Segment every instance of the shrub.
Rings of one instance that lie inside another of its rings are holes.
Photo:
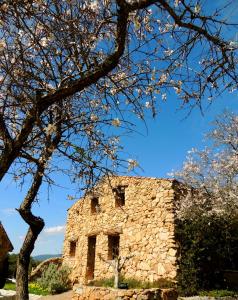
[[[199,292],[199,296],[218,297],[233,297],[237,296],[237,292],[229,290],[212,290],[210,291],[203,291]]]
[[[175,287],[175,283],[172,282],[166,279],[160,279],[156,281],[152,282],[146,281],[141,281],[134,278],[126,278],[121,281],[127,283],[129,288],[133,289],[134,288],[142,289],[159,288],[170,288]]]
[[[112,278],[99,279],[90,281],[88,284],[89,286],[102,287],[113,287],[114,285],[114,277],[110,277]]]
[[[16,273],[17,263],[18,254],[9,254],[8,257],[9,265],[7,277],[10,278],[14,278],[16,277]],[[35,260],[31,257],[30,256],[29,273],[30,275],[33,267],[34,268],[41,262],[36,260]]]
[[[28,284],[29,293],[39,295],[47,295],[49,294],[48,290],[45,289],[40,286],[39,283],[33,282],[32,282]]]
[[[141,289],[160,288],[168,288],[175,287],[175,285],[174,283],[170,281],[165,279],[161,279],[154,282],[145,281],[141,281],[137,279],[133,278],[128,278],[120,277],[119,282],[122,283],[127,283],[129,289]],[[105,279],[94,280],[89,283],[90,286],[105,287],[113,287],[114,285],[114,279],[112,276],[111,278]]]
[[[198,294],[199,291],[204,290],[225,289],[227,288],[226,283],[224,280],[224,270],[234,270],[238,269],[237,253],[238,247],[238,223],[237,218],[230,218],[225,215],[222,216],[214,215],[208,216],[198,216],[196,220],[180,220],[177,225],[176,239],[178,240],[180,247],[180,270],[178,276],[178,287],[180,295],[188,296]]]
[[[64,266],[60,267],[58,267],[54,264],[50,264],[42,274],[42,275],[37,281],[40,287],[52,294],[55,294],[63,292],[69,289],[70,289],[70,282],[69,278],[70,270],[69,268]]]

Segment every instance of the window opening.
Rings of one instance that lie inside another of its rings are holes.
[[[125,186],[119,186],[113,189],[114,196],[115,194],[115,207],[120,207],[125,205]]]
[[[70,244],[70,256],[73,257],[75,256],[76,250],[76,244],[77,246],[76,241],[71,241]]]
[[[108,259],[111,260],[112,260],[119,256],[119,250],[120,236],[118,235],[109,235],[108,238]]]
[[[91,199],[91,213],[94,214],[99,213],[100,211],[100,209],[99,198],[95,197]]]

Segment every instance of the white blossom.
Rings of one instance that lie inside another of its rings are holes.
[[[116,118],[112,120],[112,125],[116,127],[119,127],[121,123],[121,121],[117,118]]]
[[[44,128],[44,130],[46,134],[46,135],[50,135],[56,132],[57,130],[57,126],[56,128],[55,124],[48,124],[48,126]]]
[[[6,46],[6,42],[4,40],[0,40],[0,51],[3,51],[4,50]]]
[[[194,12],[197,14],[199,14],[201,10],[201,6],[198,4],[196,4],[194,8]]]
[[[238,212],[238,124],[238,117],[235,113],[224,112],[222,115],[217,117],[214,122],[213,129],[207,134],[207,138],[214,143],[202,150],[194,148],[189,151],[187,155],[186,160],[183,165],[182,170],[172,173],[174,177],[183,182],[188,186],[195,188],[196,196],[191,193],[182,199],[178,206],[177,212],[179,216],[188,216],[192,218],[198,213],[204,214],[215,213],[226,213],[230,214]]]
[[[128,171],[130,171],[136,168],[137,166],[138,168],[138,164],[139,165],[137,161],[133,159],[129,159],[127,160],[128,162]]]
[[[100,119],[99,118],[97,115],[93,114],[92,113],[90,117],[91,121],[96,122]]]
[[[150,102],[148,100],[145,104],[145,107],[149,109],[150,108],[152,107]]]
[[[48,45],[48,39],[45,37],[43,37],[40,41],[41,46],[44,47]]]

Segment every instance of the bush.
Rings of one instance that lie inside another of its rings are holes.
[[[129,289],[141,289],[160,288],[170,288],[175,287],[175,284],[174,283],[170,281],[165,279],[161,279],[157,281],[153,282],[145,281],[141,281],[137,279],[133,278],[128,278],[120,277],[119,282],[122,283],[127,283]],[[105,279],[94,280],[89,283],[90,286],[105,287],[113,287],[114,285],[114,279],[112,276],[111,278]]]
[[[9,254],[8,257],[9,264],[8,273],[7,277],[10,278],[16,278],[16,274],[17,262],[18,254]],[[35,268],[40,262],[36,260],[34,260],[31,256],[30,260],[29,269],[29,274],[31,274],[32,268]]]
[[[10,254],[8,255],[9,265],[8,274],[8,278],[15,278],[16,276],[16,270],[17,260],[18,254]]]
[[[60,267],[58,267],[54,264],[50,264],[42,274],[41,278],[38,279],[37,282],[41,288],[48,291],[49,293],[54,294],[60,293],[66,291],[71,288],[70,287],[70,282],[69,278],[70,270],[69,268],[64,266]]]
[[[112,278],[107,278],[103,279],[93,280],[88,283],[89,286],[102,287],[113,287],[114,285],[114,277],[110,277]]]
[[[39,295],[47,295],[49,294],[48,290],[45,289],[38,284],[40,283],[32,282],[28,284],[29,293]]]
[[[178,275],[178,287],[180,295],[188,296],[198,294],[198,291],[205,290],[227,289],[226,283],[224,280],[224,270],[234,270],[238,269],[238,262],[237,258],[238,248],[238,218],[230,218],[225,215],[222,216],[212,215],[210,216],[200,216],[195,220],[180,220],[177,227],[176,238],[180,246],[180,271]]]
[[[199,292],[199,296],[218,297],[233,297],[237,296],[237,292],[229,290],[212,290],[210,291],[203,291]]]

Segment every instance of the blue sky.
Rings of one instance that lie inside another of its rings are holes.
[[[195,108],[188,117],[186,110],[178,110],[177,104],[178,100],[174,97],[168,97],[168,101],[160,105],[160,112],[155,120],[147,119],[148,134],[144,125],[139,122],[137,128],[140,134],[135,134],[122,140],[127,156],[138,160],[143,170],[137,170],[137,174],[142,176],[163,177],[168,177],[168,173],[173,169],[177,169],[181,168],[183,162],[187,151],[193,147],[203,148],[205,144],[204,137],[204,133],[209,129],[210,123],[215,117],[225,109],[238,113],[238,98],[236,92],[232,94],[225,94],[221,97],[215,100],[212,105],[206,108],[206,101],[204,101],[204,114],[203,116],[198,108]],[[57,179],[59,185],[65,187],[56,187],[49,191],[43,188],[39,196],[39,203],[34,205],[34,213],[42,217],[45,221],[46,225],[37,242],[33,254],[34,255],[49,253],[61,253],[62,249],[64,233],[64,227],[66,222],[67,210],[74,202],[67,200],[67,194],[74,194],[74,187],[64,178],[59,176]],[[14,252],[18,252],[23,241],[27,228],[23,221],[15,210],[25,195],[25,191],[20,192],[10,177],[6,176],[0,186],[1,199],[0,206],[0,219],[4,226],[15,248]]]
[[[203,104],[204,116],[197,107],[187,116],[187,110],[179,110],[179,101],[174,95],[168,96],[167,102],[160,104],[160,111],[155,120],[147,119],[147,124],[148,132],[144,125],[138,120],[137,125],[138,134],[134,134],[129,137],[122,138],[122,142],[126,153],[126,157],[135,159],[139,162],[142,169],[137,169],[137,174],[142,176],[163,177],[168,177],[168,173],[172,170],[181,168],[182,164],[185,159],[187,151],[194,147],[203,148],[205,144],[204,139],[204,134],[209,130],[210,122],[225,109],[238,113],[238,96],[236,91],[232,94],[226,93],[217,99],[208,108],[205,98]],[[74,194],[74,188],[65,177],[58,176],[57,183],[63,187],[55,187],[49,191],[42,187],[39,197],[39,202],[34,205],[34,213],[40,216],[44,219],[46,224],[44,229],[37,241],[33,255],[52,253],[61,253],[62,249],[64,234],[64,227],[66,222],[67,210],[74,202],[67,200],[67,194]],[[10,176],[6,176],[0,185],[0,193],[1,197],[0,206],[0,220],[3,224],[14,246],[14,252],[18,252],[22,243],[27,230],[27,226],[20,217],[15,209],[19,206],[26,193],[25,189],[21,191],[16,186]],[[232,1],[232,6],[229,7],[228,14],[230,19],[237,18],[237,1]],[[219,0],[215,3],[209,2],[210,10],[213,4],[217,6],[224,3],[224,0]],[[237,41],[237,35],[233,32],[224,32],[225,35],[231,34]]]

